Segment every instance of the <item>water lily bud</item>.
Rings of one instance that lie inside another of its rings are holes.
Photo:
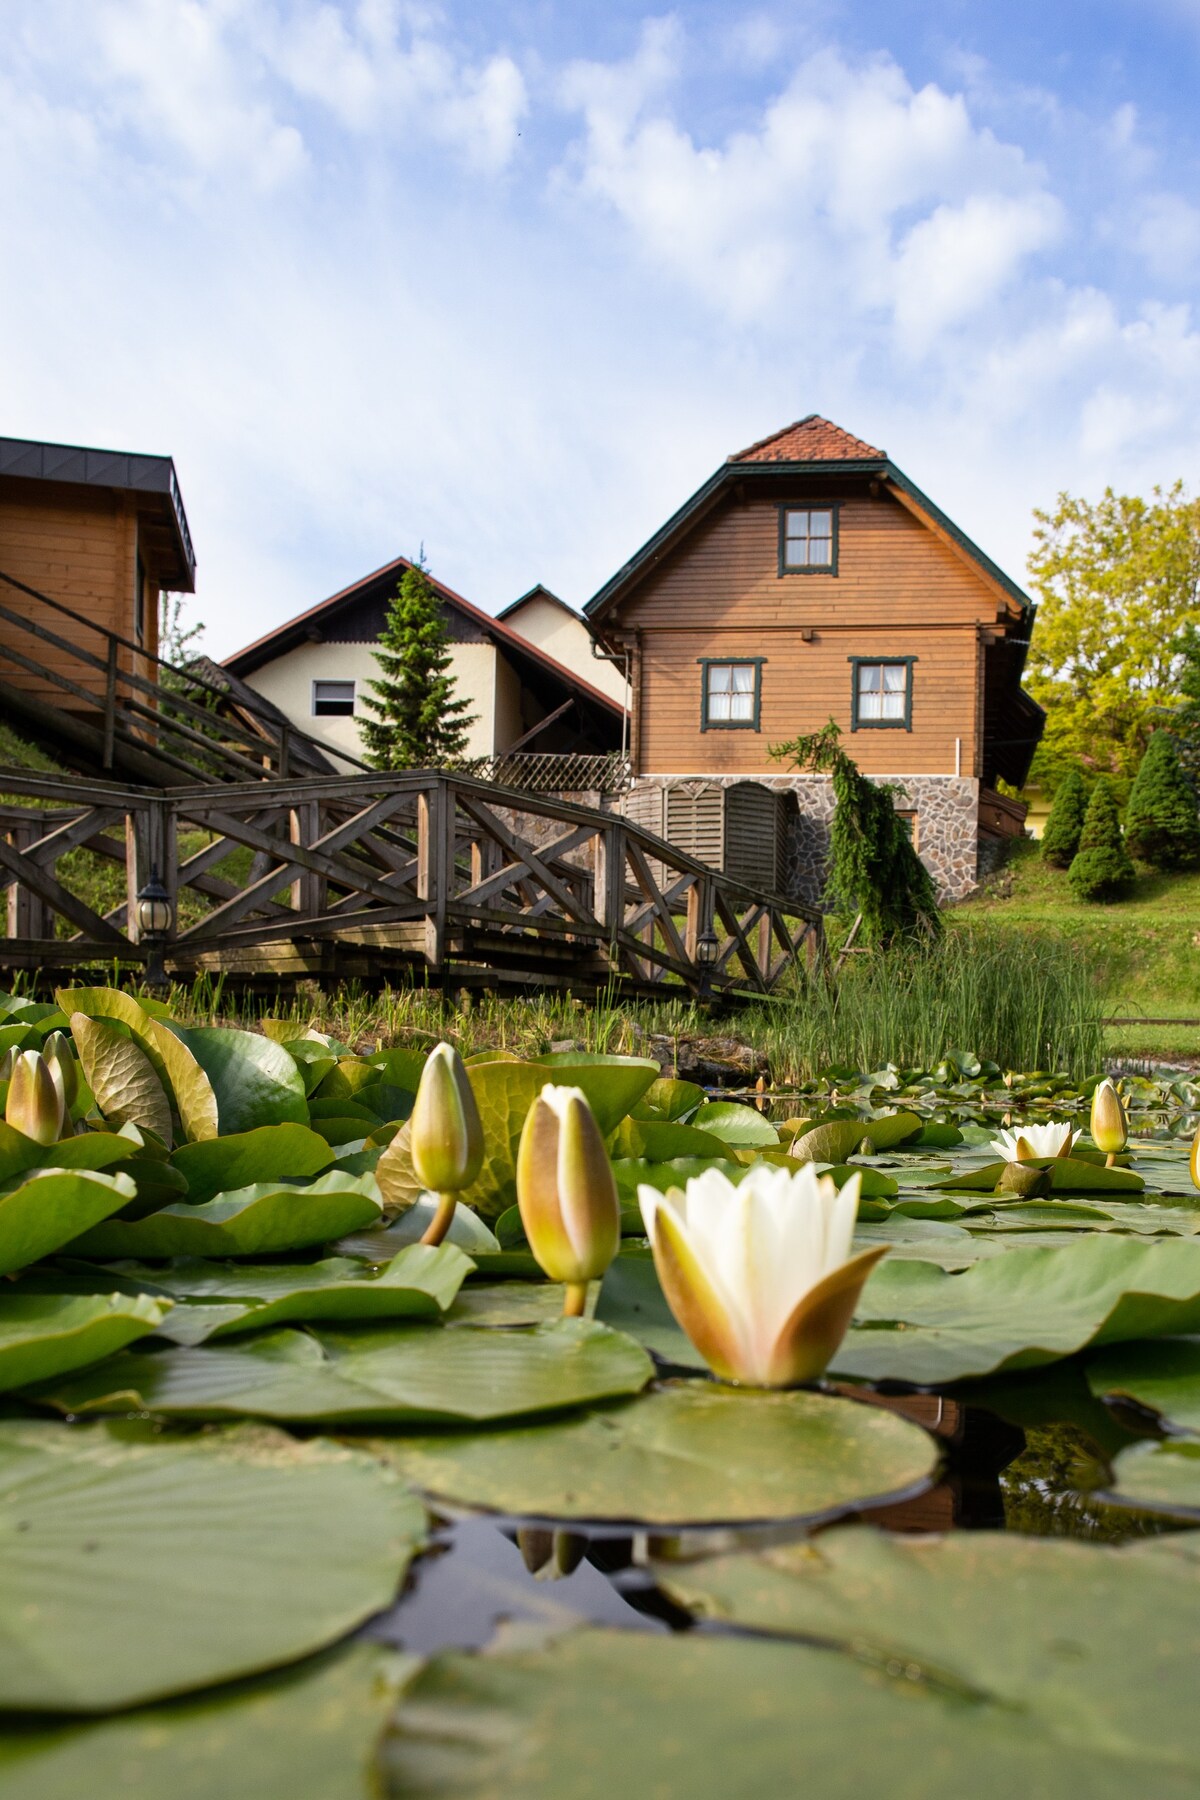
[[[538,1580],[555,1580],[565,1578],[576,1570],[586,1554],[588,1539],[581,1534],[562,1530],[553,1531],[545,1528],[521,1527],[516,1532],[517,1543],[527,1570]]]
[[[63,1101],[48,1064],[39,1051],[27,1050],[20,1053],[14,1063],[5,1109],[5,1122],[44,1147],[56,1143],[61,1135],[63,1123]]]
[[[43,1055],[50,1068],[52,1077],[62,1098],[64,1119],[68,1116],[79,1091],[79,1065],[74,1054],[71,1042],[63,1032],[54,1032],[47,1037],[43,1046]]]
[[[10,1080],[15,1063],[17,1052],[16,1047],[10,1047],[0,1061],[0,1081]]]
[[[430,1053],[421,1075],[410,1125],[410,1148],[413,1167],[423,1187],[438,1194],[456,1193],[477,1179],[484,1155],[483,1131],[476,1103],[463,1062],[453,1046],[442,1042]]]
[[[1106,1078],[1094,1091],[1090,1119],[1091,1134],[1098,1149],[1110,1156],[1123,1150],[1128,1142],[1128,1123],[1120,1096],[1112,1081]]]
[[[611,1165],[597,1124],[584,1094],[579,1089],[546,1085],[533,1104],[523,1127],[516,1165],[517,1195],[521,1218],[532,1253],[550,1279],[568,1284],[567,1311],[581,1312],[587,1283],[603,1275],[620,1247],[620,1207]]]
[[[1190,1159],[1190,1174],[1194,1185],[1200,1190],[1200,1127],[1198,1127],[1192,1143]]]

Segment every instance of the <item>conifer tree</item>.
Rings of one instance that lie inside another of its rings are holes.
[[[380,668],[380,678],[369,682],[363,705],[377,716],[359,722],[365,760],[376,769],[455,765],[463,760],[469,726],[475,721],[468,713],[469,699],[455,699],[455,678],[450,671],[451,655],[441,606],[431,581],[422,553],[406,570],[390,605],[374,656]]]
[[[1114,791],[1108,777],[1101,777],[1095,785],[1085,818],[1078,851],[1069,869],[1068,880],[1077,900],[1101,902],[1116,900],[1128,892],[1135,879],[1135,871],[1124,845]]]
[[[1064,777],[1057,787],[1041,841],[1041,857],[1053,867],[1068,869],[1078,850],[1088,802],[1086,788],[1080,771],[1073,767]]]
[[[839,728],[832,718],[819,732],[770,747],[772,757],[790,759],[792,766],[830,774],[836,803],[830,833],[830,859],[824,899],[834,911],[861,914],[864,943],[883,946],[916,935],[936,936],[942,928],[935,887],[894,805],[894,784],[877,783],[864,776],[839,742]]]
[[[1177,741],[1169,731],[1159,730],[1152,736],[1133,784],[1126,811],[1126,841],[1129,851],[1156,869],[1169,871],[1192,866],[1200,859],[1200,825],[1196,797],[1181,763]]]

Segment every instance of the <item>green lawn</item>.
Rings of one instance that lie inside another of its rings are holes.
[[[1008,867],[988,883],[984,892],[950,913],[952,923],[986,922],[1057,933],[1069,939],[1096,968],[1105,993],[1107,1011],[1120,1022],[1109,1028],[1109,1048],[1115,1056],[1200,1057],[1200,1026],[1143,1024],[1140,1020],[1200,1020],[1200,872],[1166,876],[1143,871],[1129,900],[1107,905],[1081,904],[1072,897],[1066,875],[1043,864],[1037,845],[1027,839],[1016,846]]]

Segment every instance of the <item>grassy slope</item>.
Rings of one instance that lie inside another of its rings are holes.
[[[1200,872],[1171,876],[1142,873],[1129,900],[1109,905],[1081,904],[1072,897],[1065,873],[1046,867],[1035,844],[1027,840],[1017,846],[1009,867],[989,883],[984,893],[953,911],[953,921],[979,921],[1053,932],[1067,937],[1095,965],[1104,987],[1108,1009],[1124,1021],[1110,1030],[1110,1049],[1119,1055],[1200,1056],[1200,1028],[1140,1026],[1138,1018],[1200,1019]]]

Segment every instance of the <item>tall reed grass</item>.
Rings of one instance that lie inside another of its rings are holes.
[[[836,976],[797,974],[791,991],[764,1004],[752,1003],[718,1016],[681,998],[638,1004],[612,997],[591,1003],[552,991],[517,999],[485,995],[452,999],[421,988],[388,989],[377,995],[351,986],[326,995],[315,990],[274,1008],[238,999],[207,977],[172,994],[172,1009],[184,1017],[253,1023],[265,1011],[290,1019],[299,1034],[313,1025],[356,1047],[450,1037],[465,1053],[499,1047],[528,1057],[563,1039],[600,1052],[645,1052],[649,1038],[666,1039],[666,1053],[685,1039],[730,1036],[766,1051],[776,1084],[803,1082],[834,1066],[869,1072],[891,1063],[907,1068],[932,1068],[951,1050],[968,1051],[1013,1070],[1055,1069],[1082,1078],[1103,1068],[1102,991],[1085,957],[1060,937],[974,927],[956,929],[928,947],[905,947],[850,957]]]

